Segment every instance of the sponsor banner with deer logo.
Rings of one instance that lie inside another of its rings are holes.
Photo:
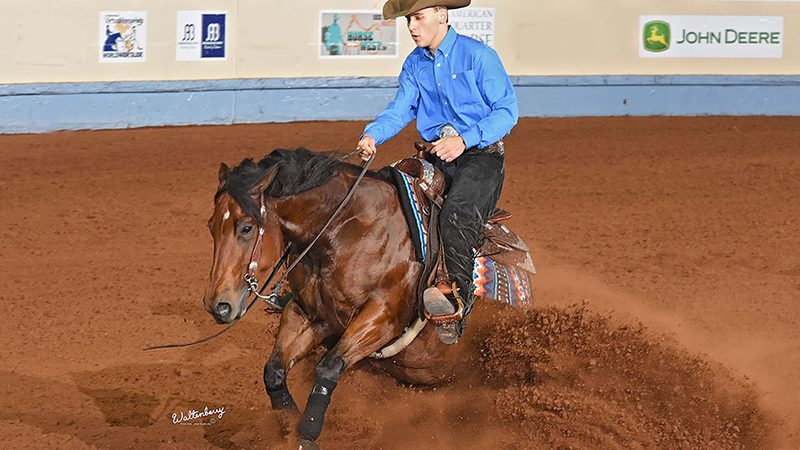
[[[784,37],[783,17],[777,16],[640,16],[639,33],[639,56],[649,58],[667,57],[736,58],[782,58]]]

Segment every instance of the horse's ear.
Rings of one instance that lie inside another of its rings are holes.
[[[226,181],[230,173],[230,168],[223,162],[221,162],[220,165],[218,173],[218,178],[220,183]]]
[[[261,180],[251,189],[250,193],[254,196],[256,196],[265,191],[270,185],[273,181],[278,171],[277,166],[273,166]]]

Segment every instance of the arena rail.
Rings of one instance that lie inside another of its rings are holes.
[[[379,113],[393,97],[398,81],[389,77],[328,77],[163,81],[15,84],[0,85],[0,134],[40,133],[63,130],[132,128],[152,126],[233,124],[322,120],[369,120]],[[704,75],[620,75],[612,76],[512,76],[519,100],[520,115],[524,117],[627,116],[691,116],[720,115],[791,116],[800,115],[800,76]]]

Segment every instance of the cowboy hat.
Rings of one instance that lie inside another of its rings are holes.
[[[450,9],[455,9],[465,7],[469,5],[472,0],[389,0],[384,4],[383,11],[383,15],[386,20],[391,19],[412,14],[426,8],[437,6],[444,6]]]

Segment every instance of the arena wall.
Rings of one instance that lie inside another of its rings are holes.
[[[110,4],[101,1],[5,0],[4,11],[7,19],[6,44],[0,47],[0,132],[40,132],[60,129],[107,128],[200,123],[240,123],[323,119],[368,119],[381,110],[391,98],[402,59],[414,47],[400,19],[398,56],[379,58],[320,58],[320,9],[380,10],[384,0],[217,0],[128,0]],[[622,115],[791,115],[800,114],[800,29],[800,2],[780,1],[533,0],[473,0],[473,6],[494,8],[493,47],[499,52],[519,94],[523,116]],[[641,57],[641,16],[689,16],[753,16],[782,19],[781,57]],[[225,59],[194,61],[176,61],[176,14],[186,10],[226,12]],[[103,11],[145,11],[146,59],[127,63],[101,62]]]

